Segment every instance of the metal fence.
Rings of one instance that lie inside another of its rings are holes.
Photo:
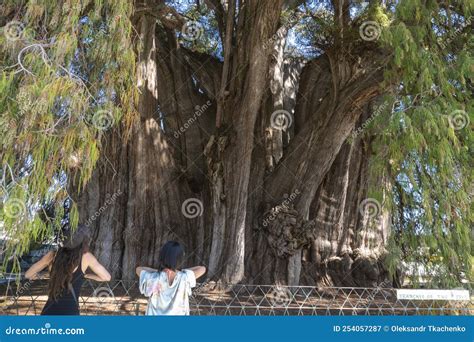
[[[468,301],[422,300],[397,300],[396,289],[390,288],[321,287],[301,286],[248,285],[239,284],[226,286],[225,290],[216,291],[199,283],[190,300],[191,314],[196,315],[360,315],[474,315],[474,301]],[[87,280],[81,290],[80,307],[82,315],[143,315],[148,301],[139,293],[136,281],[114,281],[107,283],[98,283]],[[10,282],[0,286],[0,315],[39,315],[47,299],[47,284],[43,281],[26,282],[17,283]]]

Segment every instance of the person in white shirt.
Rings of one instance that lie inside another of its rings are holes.
[[[139,286],[140,292],[148,298],[148,303],[146,315],[189,315],[190,311],[189,306],[189,297],[191,294],[191,289],[196,286],[196,279],[205,274],[206,270],[205,266],[197,266],[181,270],[180,266],[184,257],[184,249],[180,243],[173,241],[167,241],[160,250],[158,269],[140,266],[136,268],[136,272],[139,277]]]

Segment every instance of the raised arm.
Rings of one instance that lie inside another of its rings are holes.
[[[197,279],[199,278],[206,273],[206,267],[202,266],[195,266],[187,269],[190,270],[194,272],[196,280]]]
[[[140,277],[141,270],[142,271],[156,272],[157,270],[158,269],[149,268],[151,267],[138,266],[136,269],[136,275]]]
[[[89,279],[98,281],[102,282],[106,282],[111,280],[111,276],[109,272],[105,269],[105,267],[101,265],[92,253],[88,252],[84,255],[84,260],[86,264],[87,268],[90,268],[94,274],[85,274],[85,277]]]
[[[54,258],[55,252],[51,251],[48,252],[48,253],[44,255],[41,259],[30,267],[25,273],[25,277],[30,280],[38,279],[38,273],[39,273],[51,264]]]

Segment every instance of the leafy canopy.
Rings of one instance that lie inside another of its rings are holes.
[[[69,177],[77,177],[81,188],[89,179],[100,154],[102,135],[110,128],[121,122],[126,129],[137,115],[134,104],[138,95],[134,84],[136,61],[134,48],[141,43],[132,30],[133,2],[125,0],[89,0],[80,2],[65,0],[61,6],[47,0],[29,0],[20,5],[15,1],[9,0],[3,4],[2,12],[9,21],[2,23],[3,33],[0,37],[0,121],[2,158],[0,192],[2,204],[0,223],[8,236],[6,256],[19,256],[28,250],[32,242],[51,235],[53,229],[61,224],[63,201],[69,198],[65,185]],[[426,264],[440,278],[435,280],[440,284],[457,284],[462,277],[470,277],[472,252],[473,140],[472,62],[473,38],[468,32],[472,22],[473,2],[467,1],[402,0],[397,2],[352,2],[349,9],[351,21],[350,40],[360,40],[360,25],[365,22],[373,22],[381,37],[371,43],[381,45],[391,53],[386,70],[386,90],[384,110],[374,118],[363,134],[373,136],[371,170],[377,180],[381,174],[389,180],[382,189],[380,182],[372,184],[372,196],[379,199],[394,216],[387,263],[393,269],[402,261]],[[310,59],[322,54],[335,40],[338,24],[331,1],[307,1],[285,10],[280,21],[289,28],[288,53]],[[180,41],[184,46],[223,58],[215,11],[202,4],[198,6],[176,2],[166,2],[187,17],[201,22],[211,34],[194,42]],[[40,214],[44,203],[54,203],[57,213],[53,222],[45,221]],[[77,222],[77,213],[73,206],[70,218],[73,227]]]

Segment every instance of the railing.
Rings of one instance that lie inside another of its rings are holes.
[[[207,286],[198,285],[190,299],[191,315],[474,315],[474,304],[472,300],[468,301],[413,300],[397,300],[396,289],[390,288],[361,288],[294,286],[250,285],[238,285],[227,286],[225,290],[213,291]],[[81,290],[80,307],[82,315],[143,315],[147,304],[146,298],[139,293],[136,281],[114,281],[107,283],[98,283],[87,280]],[[26,282],[17,283],[11,282],[0,286],[0,315],[39,315],[47,299],[47,285],[45,281]]]

